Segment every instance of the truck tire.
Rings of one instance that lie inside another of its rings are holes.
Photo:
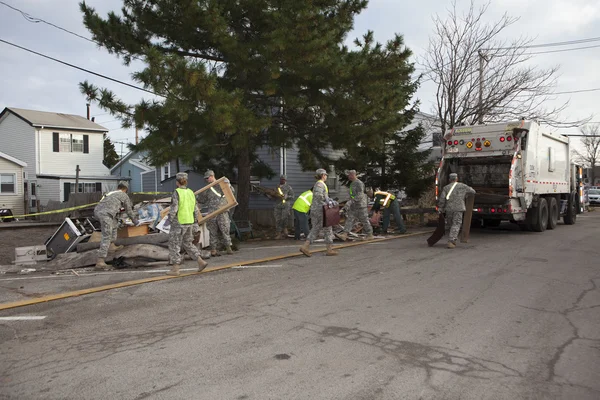
[[[577,201],[576,200],[576,193],[571,193],[567,207],[567,211],[563,218],[564,223],[567,225],[574,225],[576,222],[577,213],[576,206]]]
[[[537,216],[534,223],[532,227],[535,232],[543,232],[546,230],[548,222],[548,204],[545,198],[539,198],[538,205],[536,208],[537,212]]]
[[[558,202],[557,201],[555,197],[549,197],[547,198],[548,204],[548,216],[547,229],[551,230],[555,229],[556,226],[558,222],[559,216]]]

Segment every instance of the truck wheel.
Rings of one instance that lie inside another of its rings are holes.
[[[546,200],[548,200],[548,216],[547,229],[551,230],[555,228],[558,222],[559,216],[559,212],[558,205],[557,201],[555,197],[550,197]]]
[[[546,230],[548,222],[548,204],[545,198],[540,198],[538,203],[537,212],[537,217],[535,222],[533,225],[533,230],[537,232],[543,232]]]
[[[577,212],[576,207],[576,193],[571,193],[567,207],[567,211],[563,218],[565,224],[568,225],[572,225],[576,223]]]

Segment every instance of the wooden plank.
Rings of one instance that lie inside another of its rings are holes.
[[[148,235],[149,230],[149,226],[146,224],[136,226],[126,226],[122,228],[118,229],[117,236],[119,238],[129,238],[139,236]]]
[[[465,205],[466,209],[463,220],[461,236],[461,243],[468,243],[470,236],[470,230],[472,218],[474,203],[475,196],[472,194],[468,194],[465,199]]]

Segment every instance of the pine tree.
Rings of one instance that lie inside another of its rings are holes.
[[[119,157],[117,153],[114,145],[108,136],[108,135],[104,134],[104,153],[103,164],[109,169],[116,165],[119,160]]]
[[[357,50],[349,50],[342,44],[353,25],[354,17],[367,6],[367,0],[319,0],[310,2],[290,0],[126,0],[120,16],[111,12],[105,20],[84,3],[80,3],[85,24],[97,42],[129,64],[134,58],[142,60],[146,66],[132,77],[159,97],[133,105],[124,103],[108,90],[101,90],[86,82],[81,85],[82,92],[121,119],[125,127],[136,126],[147,130],[148,134],[136,148],[149,151],[150,162],[159,165],[175,158],[197,166],[212,166],[218,174],[237,174],[239,211],[242,218],[247,217],[251,174],[270,173],[256,158],[256,149],[261,146],[278,147],[299,146],[302,167],[312,169],[328,161],[321,150],[328,148],[340,149],[356,147],[356,143],[368,144],[378,140],[379,131],[396,119],[396,112],[406,107],[414,88],[410,80],[411,66],[407,61],[410,54],[398,36],[385,46],[373,43],[372,34],[368,34]],[[402,94],[386,94],[387,90],[407,91]],[[386,56],[395,59],[394,67],[389,65]]]

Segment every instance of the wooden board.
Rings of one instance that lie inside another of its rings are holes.
[[[460,237],[461,243],[466,243],[469,241],[471,224],[475,197],[473,194],[468,194],[465,199],[465,205],[466,209],[464,215],[462,227],[461,238]]]
[[[144,224],[145,225],[133,226],[126,226],[122,228],[118,229],[117,236],[119,238],[127,238],[139,236],[148,235],[149,229],[148,225]]]

